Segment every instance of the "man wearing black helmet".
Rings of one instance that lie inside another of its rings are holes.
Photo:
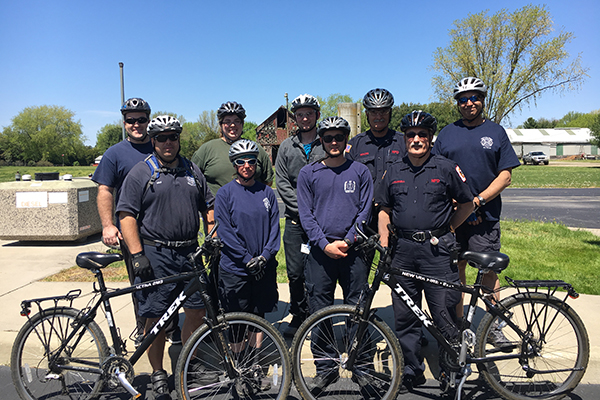
[[[464,176],[457,164],[443,157],[431,155],[431,143],[437,127],[437,120],[427,112],[413,111],[402,119],[401,125],[408,154],[402,159],[390,165],[375,195],[376,201],[382,206],[379,215],[379,230],[382,245],[388,246],[388,223],[392,223],[398,236],[392,266],[453,282],[460,282],[457,267],[453,262],[452,254],[457,250],[453,230],[461,224],[473,210],[472,197]],[[403,392],[425,383],[424,366],[420,351],[421,322],[401,300],[399,294],[393,291],[392,296],[395,319],[395,330],[403,351],[404,363]],[[443,287],[398,276],[390,278],[399,282],[416,305],[421,306],[423,290],[436,325],[449,340],[455,339],[459,332],[455,324],[455,314],[460,295]],[[453,198],[459,203],[455,213],[453,209]]]
[[[308,242],[308,238],[302,227],[298,213],[298,205],[296,192],[298,175],[301,168],[312,162],[323,159],[326,155],[317,134],[317,122],[320,116],[320,106],[318,101],[315,97],[308,94],[298,96],[292,101],[291,110],[295,117],[298,129],[298,133],[284,140],[280,146],[275,163],[276,173],[277,189],[282,200],[285,205],[285,229],[283,238],[290,295],[290,313],[293,317],[287,328],[283,332],[284,336],[293,337],[297,329],[307,316],[308,308],[304,284],[304,262],[306,257],[301,250]]]
[[[373,188],[372,179],[367,167],[361,163],[345,159],[343,155],[351,128],[347,121],[339,117],[329,117],[319,123],[317,132],[321,139],[327,157],[323,160],[313,162],[300,170],[297,183],[298,209],[301,223],[308,237],[310,246],[306,246],[307,258],[305,268],[305,284],[308,295],[309,313],[313,313],[325,307],[333,304],[335,288],[338,281],[342,288],[345,304],[357,304],[360,293],[365,287],[369,270],[359,253],[353,247],[356,235],[355,222],[369,221]],[[322,350],[326,348],[324,335],[314,332],[312,338],[316,361],[317,376],[313,380],[313,391],[320,392],[326,387],[339,379],[338,366],[333,359],[338,356]],[[359,379],[358,375],[353,375],[353,379]]]
[[[477,209],[457,231],[457,238],[463,251],[500,251],[500,226],[501,202],[500,193],[511,184],[512,169],[518,167],[520,163],[505,131],[501,126],[485,118],[483,111],[488,88],[480,78],[468,77],[460,80],[455,86],[453,95],[462,118],[454,123],[445,127],[439,134],[432,153],[442,155],[458,163],[468,179]],[[499,281],[495,272],[491,271],[484,277],[483,284],[492,289],[500,289]],[[499,344],[506,340],[498,327],[487,339],[493,344]],[[466,261],[460,261],[459,268],[462,283],[466,282]],[[457,310],[459,318],[463,315],[462,301]]]
[[[123,183],[122,192],[117,206],[124,239],[132,254],[136,285],[143,282],[194,270],[187,256],[198,247],[199,214],[202,214],[206,231],[213,223],[213,208],[214,198],[207,185],[204,177],[197,167],[179,154],[180,147],[179,138],[182,128],[179,120],[167,115],[162,115],[153,119],[148,128],[154,153],[133,167]],[[139,314],[147,318],[145,329],[146,333],[151,330],[184,287],[184,283],[166,284],[134,293],[139,300]],[[148,349],[148,357],[153,370],[151,380],[155,397],[169,395],[167,375],[163,368],[165,336],[164,331],[159,333]],[[184,343],[201,324],[205,312],[200,293],[194,293],[184,303],[185,318],[182,329],[182,338]],[[198,378],[207,384],[219,379],[215,375],[203,370],[201,365],[195,365],[195,371],[203,373]]]
[[[217,117],[219,122],[221,137],[210,141],[202,145],[194,154],[191,159],[201,170],[205,176],[212,192],[216,194],[219,188],[230,182],[235,176],[235,171],[228,157],[230,145],[240,139],[243,132],[244,121],[246,116],[245,110],[242,105],[236,102],[226,102],[221,105],[217,112]],[[272,164],[266,152],[259,146],[260,153],[259,154],[256,175],[256,179],[270,186],[273,180],[273,173]]]
[[[369,91],[364,97],[363,103],[370,129],[357,135],[349,141],[346,151],[346,158],[363,163],[368,167],[372,177],[375,191],[389,165],[394,161],[402,158],[406,153],[405,143],[401,133],[389,128],[394,100],[392,94],[385,89],[378,88]],[[377,230],[377,222],[379,206],[375,201],[372,207],[371,229]],[[373,261],[374,252],[367,254],[366,260],[369,264]]]

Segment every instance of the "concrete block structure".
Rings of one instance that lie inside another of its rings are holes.
[[[97,185],[88,178],[71,180],[50,180],[20,181],[0,183],[0,239],[7,240],[40,241],[66,241],[81,240],[102,230],[100,219],[97,210],[96,198],[98,191]]]

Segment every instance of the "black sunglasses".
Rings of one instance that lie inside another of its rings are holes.
[[[179,138],[179,134],[173,133],[175,134],[163,135],[157,135],[155,138],[156,141],[163,143],[169,140],[173,142],[177,141]]]
[[[462,97],[458,99],[459,103],[464,104],[466,104],[469,100],[473,103],[479,100],[481,98],[477,95],[472,95],[474,96],[466,97]]]
[[[137,118],[129,118],[125,119],[125,122],[132,125],[135,124],[136,120],[139,124],[143,124],[148,122],[148,118],[144,117],[141,117]]]
[[[255,165],[257,163],[257,159],[237,159],[233,162],[238,166],[244,166],[246,162],[247,163],[251,166]]]
[[[336,142],[340,142],[345,140],[346,139],[346,135],[344,134],[337,134],[333,136],[331,135],[322,136],[322,139],[324,143],[330,143],[335,139]]]
[[[405,135],[407,138],[412,139],[413,139],[417,136],[421,137],[422,138],[427,138],[429,137],[429,133],[427,132],[406,132]]]

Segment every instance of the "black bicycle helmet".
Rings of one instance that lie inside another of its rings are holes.
[[[129,112],[143,112],[149,116],[151,112],[151,109],[148,103],[144,100],[140,98],[130,98],[124,102],[121,108],[121,112],[123,116],[124,115]]]
[[[320,111],[320,105],[317,99],[313,96],[308,94],[303,94],[305,95],[300,95],[293,100],[291,106],[291,113],[295,113],[298,108],[308,107],[313,109],[316,111]]]
[[[155,137],[159,134],[165,132],[171,132],[182,133],[182,127],[180,121],[173,117],[168,115],[162,115],[156,117],[151,120],[148,126],[148,133],[151,138]]]
[[[258,157],[259,149],[257,143],[253,141],[246,139],[240,139],[231,145],[228,153],[230,161],[232,163],[237,159],[243,156],[253,156]]]
[[[454,99],[458,99],[462,93],[470,91],[476,91],[481,93],[485,98],[487,94],[487,87],[481,79],[474,77],[466,77],[457,82],[455,86],[453,91],[453,95]]]
[[[368,109],[391,108],[394,104],[394,99],[391,93],[385,89],[377,88],[372,90],[371,90],[364,96],[363,101],[363,106]]]
[[[413,111],[402,118],[401,123],[401,131],[405,133],[408,128],[415,127],[422,127],[429,130],[433,135],[437,129],[437,121],[435,117],[428,113],[419,110],[417,111]]]
[[[243,122],[246,116],[245,110],[242,105],[236,102],[226,102],[221,105],[217,112],[217,115],[219,123],[222,123],[223,119],[228,115],[235,115],[239,117]]]
[[[347,135],[350,135],[351,128],[348,122],[343,118],[336,116],[331,117],[326,118],[318,124],[317,133],[319,136],[323,136],[325,132],[336,129],[341,130]]]

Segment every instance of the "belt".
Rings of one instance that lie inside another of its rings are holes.
[[[437,229],[433,230],[415,231],[399,231],[398,234],[399,237],[412,240],[418,242],[424,242],[429,239],[433,237],[440,237],[449,232],[450,231],[448,227],[444,227]]]
[[[157,247],[180,248],[189,247],[193,245],[197,245],[197,239],[193,239],[184,241],[173,241],[151,240],[143,238],[142,240],[144,244]]]

